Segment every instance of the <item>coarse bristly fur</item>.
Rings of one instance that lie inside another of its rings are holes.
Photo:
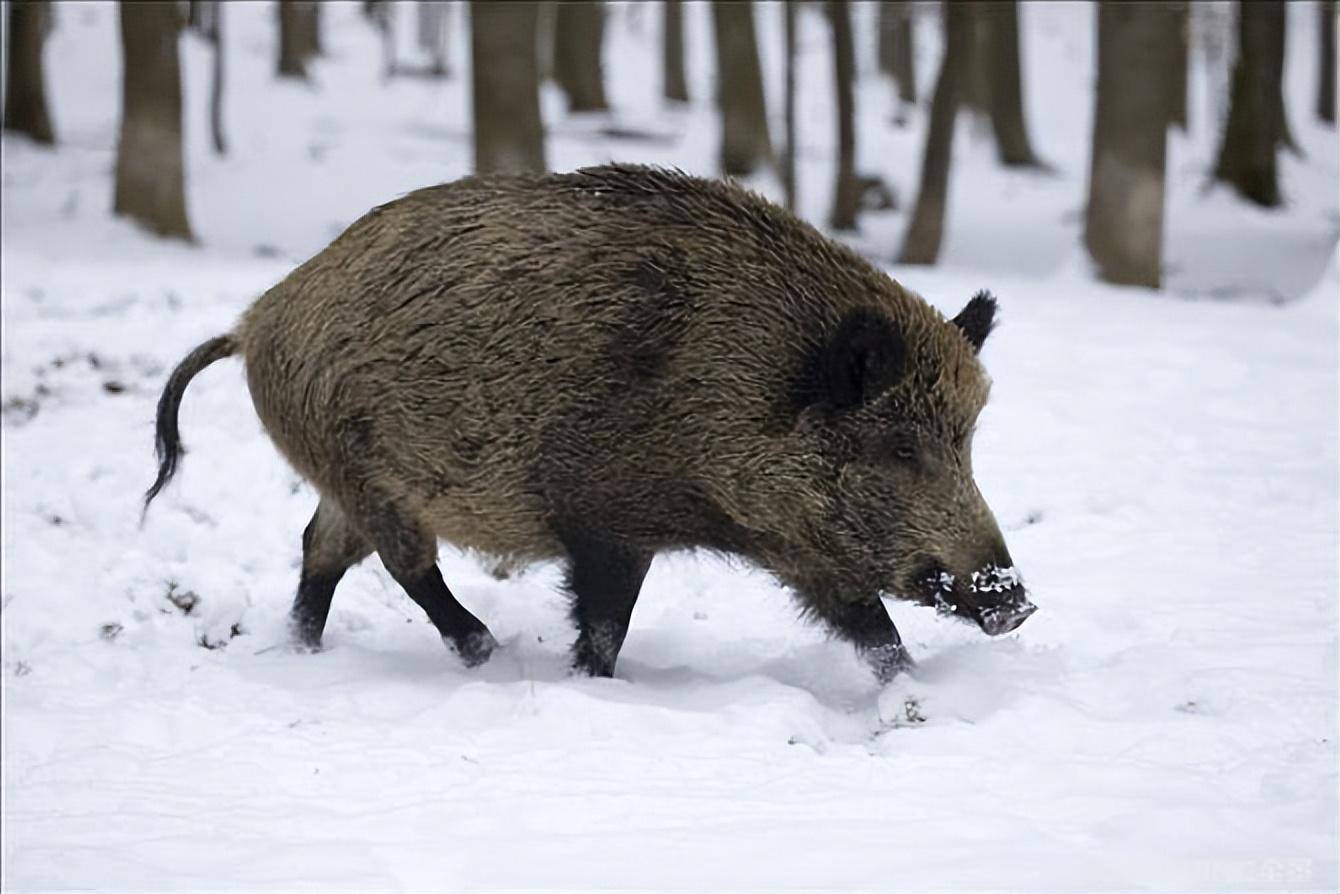
[[[614,165],[561,174],[473,177],[417,191],[373,210],[257,300],[225,344],[242,356],[256,411],[277,447],[322,496],[305,541],[304,580],[334,575],[375,549],[408,580],[433,564],[437,537],[513,565],[557,557],[593,569],[587,589],[633,596],[591,596],[624,620],[651,554],[698,546],[744,556],[794,589],[803,607],[866,650],[877,651],[889,638],[868,610],[881,593],[914,599],[978,620],[987,596],[962,582],[983,569],[1012,567],[999,531],[972,478],[970,437],[990,385],[976,354],[994,321],[995,300],[983,292],[953,322],[858,256],[781,209],[736,185],[654,168]],[[158,421],[170,459],[150,497],[175,470],[175,414],[187,380],[226,345],[219,341],[172,377]],[[585,662],[595,673],[612,671],[612,655]]]

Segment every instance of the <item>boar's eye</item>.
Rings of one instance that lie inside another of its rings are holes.
[[[914,466],[919,463],[920,452],[915,438],[906,434],[900,433],[886,438],[884,442],[884,452],[886,457],[892,457],[899,465]]]

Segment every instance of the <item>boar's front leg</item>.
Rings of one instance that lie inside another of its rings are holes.
[[[914,664],[882,602],[877,597],[869,601],[848,602],[833,600],[814,606],[815,612],[835,634],[853,643],[858,651],[871,667],[880,684],[890,682],[898,673],[911,669]]]
[[[564,525],[560,537],[571,559],[568,586],[573,595],[572,616],[579,631],[573,647],[573,667],[592,676],[613,677],[616,660],[627,632],[636,600],[654,553],[601,535]]]

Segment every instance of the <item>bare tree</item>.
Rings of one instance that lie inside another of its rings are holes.
[[[50,7],[46,0],[33,0],[33,2],[10,2],[8,12],[9,36],[3,129],[26,134],[38,143],[51,144],[55,142],[54,130],[48,113],[44,82],[43,47],[50,23]]]
[[[854,49],[848,0],[826,0],[826,9],[833,31],[834,60],[838,132],[838,157],[833,208],[829,223],[835,230],[851,230],[856,228],[861,189],[855,170],[855,104],[853,86],[855,75]]]
[[[1170,123],[1185,132],[1188,128],[1188,102],[1190,51],[1190,0],[1171,0],[1164,5],[1169,16],[1173,40],[1169,41],[1170,60],[1169,65],[1170,79],[1169,100],[1170,104],[1169,117]]]
[[[978,4],[976,18],[980,24],[986,50],[979,68],[986,74],[984,79],[988,109],[996,139],[999,161],[1006,166],[1037,167],[1039,163],[1029,140],[1023,107],[1020,50],[1019,12],[1017,0],[999,0],[991,3]]]
[[[305,51],[308,58],[318,57],[324,54],[322,38],[321,19],[321,13],[322,3],[318,0],[306,0],[310,5],[310,11],[307,16],[309,24],[306,30],[307,45]]]
[[[215,0],[188,0],[188,27],[204,36],[208,36],[212,26],[210,21],[214,11]]]
[[[991,107],[991,82],[992,71],[989,62],[992,56],[990,31],[991,19],[987,8],[993,0],[950,0],[950,2],[961,2],[965,7],[964,14],[967,18],[968,50],[958,59],[963,71],[960,76],[959,106],[981,116],[989,116]]]
[[[1175,37],[1170,30],[1167,11],[1157,5],[1101,0],[1098,11],[1098,80],[1084,241],[1103,281],[1156,288],[1161,284],[1163,213],[1169,104],[1166,98],[1171,75],[1165,66],[1132,64],[1132,60],[1166,60]]]
[[[394,29],[395,9],[390,0],[364,0],[363,10],[365,15],[379,33],[381,39],[383,62],[383,78],[390,81],[399,71],[395,49],[395,34]]]
[[[1336,110],[1336,4],[1335,0],[1321,0],[1318,4],[1319,33],[1320,37],[1318,98],[1317,103],[1317,115],[1320,120],[1331,124],[1335,124]]]
[[[603,86],[602,50],[604,27],[604,5],[598,0],[573,0],[557,4],[554,32],[554,78],[569,99],[569,111],[602,111],[608,109]]]
[[[784,0],[784,27],[785,83],[784,87],[785,121],[785,148],[782,167],[782,179],[787,209],[794,212],[797,206],[796,185],[796,86],[795,73],[797,0]]]
[[[666,99],[683,102],[687,102],[689,98],[687,88],[684,64],[685,49],[684,43],[683,6],[681,0],[667,0],[662,4],[664,9],[662,42],[664,79],[663,86],[663,94]]]
[[[449,6],[440,0],[422,0],[417,5],[417,42],[420,49],[426,53],[429,58],[428,74],[434,77],[446,77],[450,74],[447,58],[447,42],[449,27]]]
[[[318,6],[311,0],[279,0],[279,42],[278,75],[285,77],[307,78],[306,62],[319,52]]]
[[[943,234],[950,165],[963,66],[961,56],[970,51],[972,40],[970,11],[966,4],[945,0],[943,7],[945,47],[933,97],[917,199],[904,241],[900,262],[907,264],[934,264],[938,258]]]
[[[880,70],[892,77],[897,88],[900,107],[895,115],[895,122],[901,125],[906,119],[904,108],[914,106],[917,100],[913,15],[911,4],[906,0],[882,0],[879,11],[879,33],[878,56]]]
[[[158,235],[193,240],[185,208],[182,136],[182,110],[178,39],[183,22],[175,3],[135,2],[122,1],[119,8],[123,66],[122,117],[115,172],[114,213],[134,219]]]
[[[213,63],[210,100],[210,121],[212,142],[216,154],[222,155],[226,154],[226,141],[223,128],[223,98],[225,71],[223,33],[223,3],[219,0],[212,0],[208,17],[208,37],[213,45]]]
[[[715,35],[718,82],[718,100],[722,116],[721,164],[723,173],[729,175],[749,174],[772,161],[772,151],[768,131],[764,93],[754,26],[752,3],[713,0],[712,7]]]
[[[522,1],[503,3],[471,0],[472,83],[475,132],[475,171],[480,172],[541,172],[545,170],[543,131],[540,115],[537,55],[538,3]]]
[[[1231,185],[1243,197],[1259,205],[1272,207],[1280,204],[1276,157],[1278,145],[1291,143],[1285,117],[1282,92],[1286,10],[1283,0],[1255,0],[1239,4],[1238,52],[1233,71],[1229,113],[1214,174],[1215,178]]]

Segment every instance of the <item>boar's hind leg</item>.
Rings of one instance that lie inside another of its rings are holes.
[[[485,661],[497,644],[487,627],[464,607],[449,590],[436,565],[437,540],[430,531],[393,507],[387,506],[376,512],[369,529],[383,563],[394,579],[427,614],[447,645],[456,651],[466,666],[472,667]]]
[[[349,567],[360,561],[372,552],[372,546],[365,537],[351,527],[342,512],[327,500],[322,500],[303,534],[303,556],[301,577],[297,594],[290,613],[290,624],[293,637],[298,646],[310,649],[319,648],[336,586]]]
[[[568,585],[573,595],[572,616],[578,628],[578,636],[573,647],[573,667],[592,676],[613,677],[616,660],[627,632],[635,602],[653,556],[651,551],[582,533],[565,531],[562,539],[571,559]]]
[[[877,598],[870,602],[838,602],[817,609],[817,613],[835,634],[852,642],[871,667],[880,683],[887,683],[899,673],[913,667],[914,663],[902,642],[899,634],[881,601]]]

